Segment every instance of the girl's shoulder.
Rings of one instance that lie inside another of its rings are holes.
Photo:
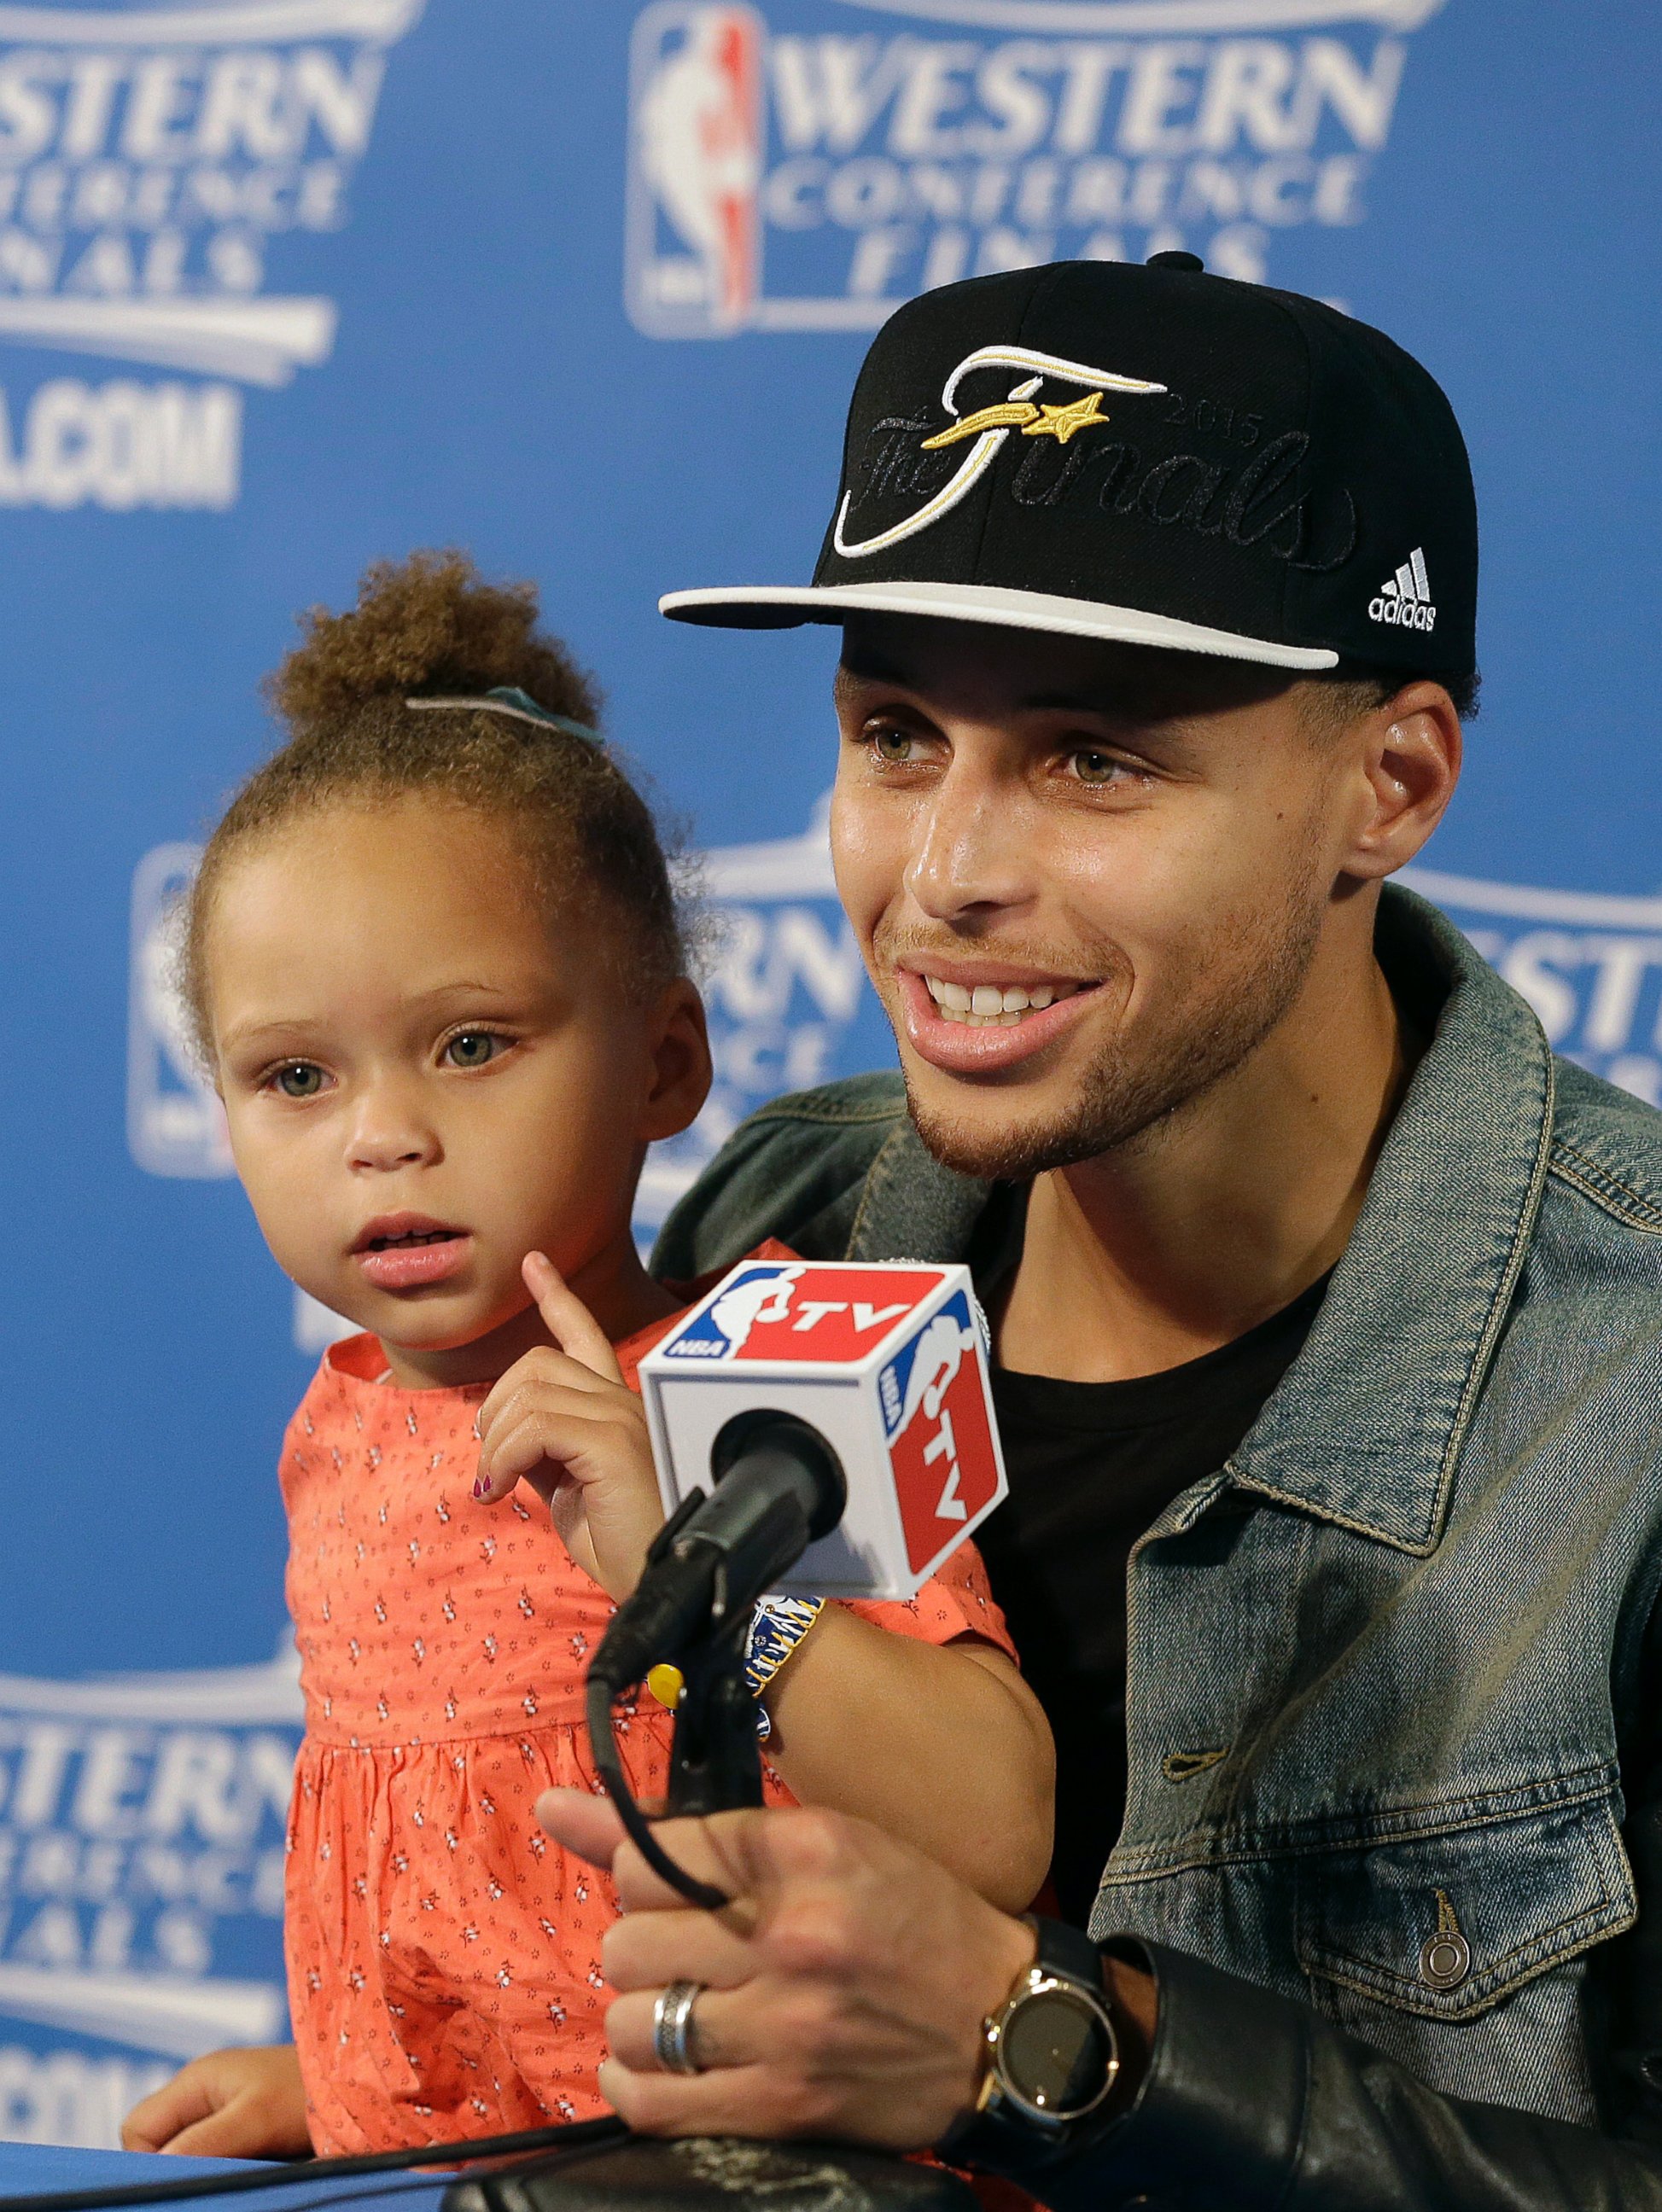
[[[391,1382],[383,1347],[373,1334],[360,1333],[328,1346],[285,1431],[280,1466],[281,1487],[290,1510],[309,1477],[338,1474],[348,1459],[356,1466],[374,1465],[393,1448],[404,1452],[417,1440],[436,1452],[472,1441],[475,1414],[485,1393],[480,1388],[407,1390]]]

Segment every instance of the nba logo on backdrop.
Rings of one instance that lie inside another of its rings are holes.
[[[176,925],[201,852],[198,846],[179,842],[152,848],[140,861],[132,885],[129,953],[128,1146],[137,1164],[152,1175],[192,1179],[228,1176],[232,1164],[222,1108],[210,1082],[192,1052],[175,973]]]
[[[626,290],[631,319],[650,336],[720,337],[746,330],[873,329],[900,300],[959,278],[1065,258],[1143,259],[1158,250],[1197,250],[1217,273],[1260,283],[1271,276],[1279,240],[1292,229],[1348,230],[1368,221],[1371,168],[1388,141],[1413,32],[1444,0],[823,0],[776,27],[758,7],[714,0],[655,0],[636,21],[631,65]]]
[[[633,305],[637,321],[667,336],[737,330],[749,320],[758,294],[760,243],[758,198],[763,152],[761,85],[764,32],[761,19],[747,5],[670,5],[653,7],[639,22],[635,40],[630,228]]]

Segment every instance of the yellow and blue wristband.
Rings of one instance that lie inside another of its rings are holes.
[[[823,1609],[825,1600],[776,1597],[762,1599],[754,1611],[747,1644],[745,1668],[751,1693],[758,1700],[758,1734],[764,1741],[770,1733],[770,1721],[759,1702],[764,1692],[812,1628]],[[680,1669],[666,1662],[650,1669],[647,1680],[648,1690],[659,1703],[673,1711],[679,1705],[685,1685]]]

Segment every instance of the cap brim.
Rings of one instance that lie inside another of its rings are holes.
[[[1140,610],[995,586],[916,581],[857,583],[825,586],[769,586],[701,589],[669,592],[659,600],[660,611],[672,619],[707,626],[746,629],[783,629],[813,623],[839,623],[857,612],[929,617],[1155,647],[1300,671],[1330,670],[1340,657],[1331,649],[1295,647],[1207,627]]]

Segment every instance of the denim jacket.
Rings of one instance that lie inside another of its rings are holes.
[[[1091,1924],[1099,1942],[1131,1941],[1162,1983],[1160,2040],[1139,2106],[1096,2153],[1027,2185],[1053,2204],[1661,2206],[1662,2072],[1662,1640],[1650,1632],[1662,1565],[1662,1115],[1553,1055],[1532,1012],[1436,910],[1394,886],[1381,902],[1378,951],[1395,992],[1434,1031],[1377,1164],[1365,1205],[1306,1346],[1232,1460],[1184,1493],[1135,1547],[1129,1571],[1128,1802]],[[674,1276],[721,1266],[773,1233],[810,1256],[963,1258],[990,1192],[934,1164],[910,1128],[897,1078],[872,1076],[775,1103],[741,1127],[666,1226],[658,1265]]]

